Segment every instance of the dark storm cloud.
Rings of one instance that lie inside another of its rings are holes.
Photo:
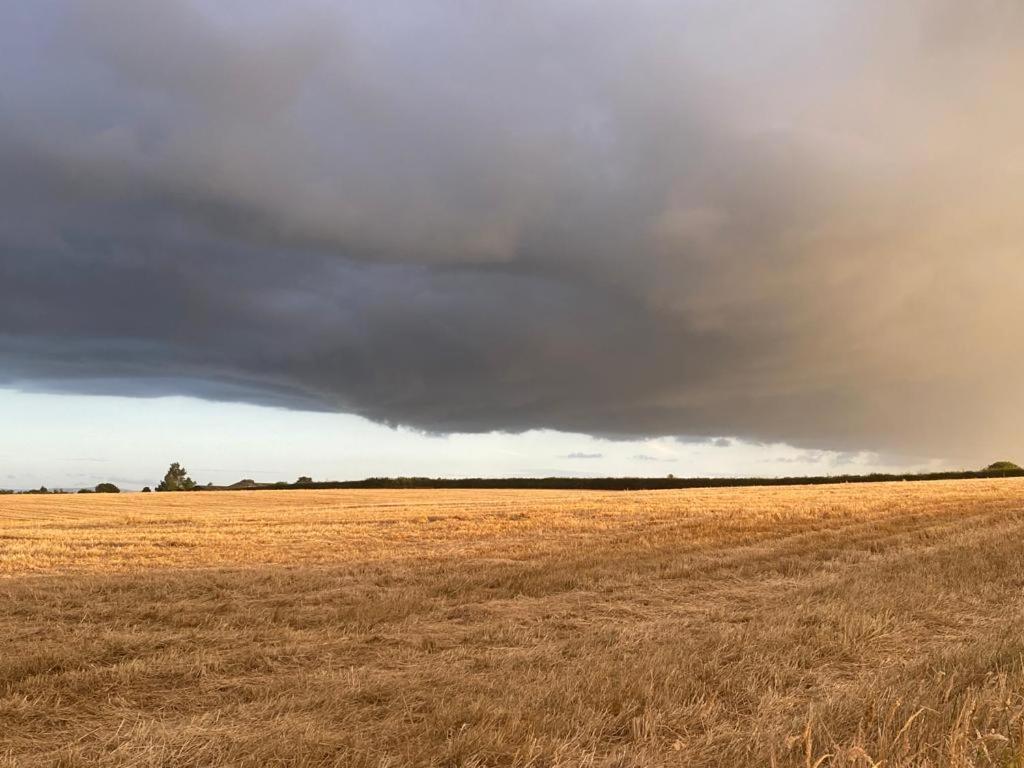
[[[459,4],[450,2],[168,3],[156,0],[41,0],[0,10],[0,175],[0,382],[38,389],[147,395],[175,393],[355,413],[436,431],[549,427],[609,435],[731,435],[827,448],[867,448],[960,458],[1024,450],[1022,410],[1011,407],[1024,382],[1018,302],[1023,294],[1024,114],[1017,101],[1024,23],[1015,3],[933,1],[746,4],[696,2]]]

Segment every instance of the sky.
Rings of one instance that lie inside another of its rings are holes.
[[[1024,456],[1024,333],[1019,308],[1024,289],[1024,110],[1017,91],[1024,66],[1024,7],[1010,0],[811,1],[642,0],[632,3],[523,0],[517,3],[151,0],[38,0],[0,7],[0,314],[0,485],[72,485],[115,476],[137,485],[174,459],[217,482],[240,475],[551,474],[797,474],[853,465],[891,468],[976,466]],[[678,463],[639,460],[652,445],[678,452]]]
[[[139,398],[40,394],[0,390],[0,411],[5,427],[0,433],[0,488],[81,488],[112,481],[125,491],[157,486],[171,460],[179,460],[198,483],[229,484],[245,477],[265,483],[308,476],[318,480],[349,480],[382,475],[468,477],[493,476],[540,477],[563,476],[788,476],[812,474],[854,474],[891,469],[885,459],[869,452],[848,453],[798,449],[782,444],[755,444],[725,438],[687,441],[674,438],[608,439],[549,430],[532,430],[522,433],[433,434],[384,426],[350,414],[327,414],[245,404],[216,403],[187,397]],[[938,469],[936,465],[925,462],[901,467],[909,471]]]

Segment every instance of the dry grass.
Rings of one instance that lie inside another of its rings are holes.
[[[639,493],[456,491],[338,491],[0,498],[0,766],[345,766],[374,768],[412,766],[1024,766],[1024,480],[1000,480]]]

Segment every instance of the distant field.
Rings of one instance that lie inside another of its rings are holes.
[[[376,490],[0,497],[0,766],[7,768],[112,766],[505,767],[748,766],[1024,766],[1024,479],[641,492]]]

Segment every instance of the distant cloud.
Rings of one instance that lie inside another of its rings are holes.
[[[787,464],[816,465],[833,457],[824,451],[810,450],[800,451],[786,456],[776,456],[760,459],[758,463]],[[849,454],[839,454],[844,456]]]
[[[570,459],[601,459],[604,455],[600,453],[573,452],[566,455],[565,458]]]
[[[632,457],[636,461],[657,462],[673,462],[677,460],[675,457],[661,457],[645,454],[637,454]]]
[[[794,464],[807,465],[809,460],[806,456],[791,456],[789,457],[776,457],[766,458],[758,460],[758,463],[765,464]]]

